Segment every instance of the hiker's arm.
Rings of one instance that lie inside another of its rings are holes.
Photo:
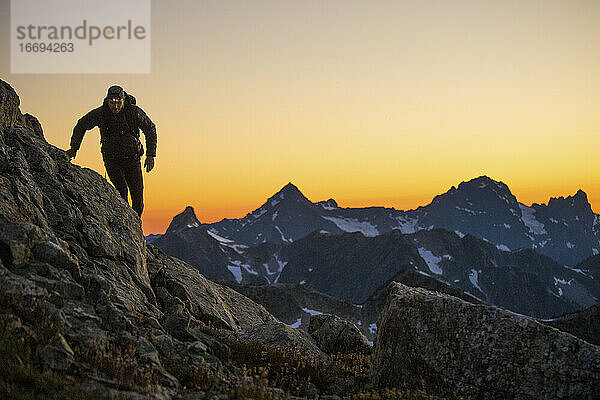
[[[86,131],[90,130],[99,125],[99,113],[98,109],[94,109],[79,119],[73,130],[73,132],[70,143],[69,156],[74,157],[76,153],[79,149]]]
[[[145,137],[146,147],[146,157],[156,157],[157,137],[156,126],[147,115],[141,108],[137,107],[137,114],[138,122],[139,126],[143,132]]]

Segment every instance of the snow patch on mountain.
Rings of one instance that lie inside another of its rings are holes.
[[[276,226],[275,224],[275,228],[279,233],[283,242],[293,242],[293,239],[289,239],[285,237],[282,231],[277,224]]]
[[[484,293],[480,286],[479,287],[478,277],[478,273],[481,272],[474,269],[471,269],[471,273],[469,275],[469,279],[472,285],[476,288],[482,293]]]
[[[397,216],[396,219],[398,223],[399,224],[397,229],[399,229],[401,233],[406,234],[411,234],[416,232],[417,230],[418,219],[414,218],[407,218],[403,216]]]
[[[349,218],[331,217],[323,216],[321,217],[332,222],[338,226],[338,228],[346,232],[361,232],[364,236],[371,237],[377,236],[379,233],[377,229],[373,225],[366,221],[358,221],[357,219]]]
[[[207,230],[207,234],[208,234],[216,240],[222,243],[233,243],[233,240],[227,239],[221,236],[214,232],[214,229],[210,229],[212,230]]]
[[[543,223],[539,222],[535,217],[535,209],[531,207],[528,207],[522,204],[518,204],[521,211],[522,216],[521,217],[523,222],[532,234],[539,235],[547,234]]]
[[[241,283],[242,282],[242,278],[241,267],[232,265],[228,265],[227,268],[232,274],[237,282],[237,283]]]
[[[246,264],[242,264],[242,267],[249,273],[253,275],[258,275],[258,272],[254,271],[250,265]]]
[[[510,252],[511,251],[509,247],[503,244],[500,244],[496,246],[499,250],[507,252]]]
[[[422,247],[421,246],[418,250],[420,256],[421,256],[428,266],[430,271],[435,274],[440,275],[444,272],[438,264],[442,261],[442,257],[437,257],[430,251]]]
[[[560,284],[567,285],[571,285],[572,281],[572,279],[568,281],[566,279],[562,278],[554,277],[554,284],[556,285]]]
[[[301,322],[302,318],[301,317],[297,319],[293,324],[289,325],[291,327],[289,328],[297,329],[301,326]]]
[[[236,282],[237,281],[239,276],[240,281],[237,282],[240,283],[242,278],[241,269],[242,268],[246,270],[249,273],[253,275],[258,275],[258,271],[257,273],[251,266],[247,264],[243,264],[242,261],[236,260],[232,260],[234,261],[229,261],[234,265],[228,266],[228,268],[236,278]]]
[[[305,307],[301,309],[312,316],[318,315],[322,315],[323,313],[319,311],[313,310]]]
[[[563,290],[561,286],[560,288],[560,285],[567,286],[567,285],[570,286],[571,285],[573,280],[572,279],[568,281],[566,279],[562,278],[554,277],[554,285],[557,287],[558,291],[559,294],[557,295],[562,296],[563,294]]]
[[[274,257],[278,265],[277,276],[274,281],[273,283],[277,283],[280,276],[284,268],[287,264],[289,262],[280,260],[278,254],[275,254]]]
[[[239,254],[243,254],[244,252],[248,247],[249,246],[239,244],[222,242],[220,244],[223,246],[230,248],[237,252]]]
[[[585,276],[593,279],[593,276],[588,274],[582,270],[578,268],[573,268],[566,265],[563,266],[568,269],[581,274]]]
[[[376,323],[371,323],[369,326],[369,332],[372,334],[376,334],[377,332],[377,328],[378,330]]]

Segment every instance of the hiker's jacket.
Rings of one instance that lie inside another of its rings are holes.
[[[98,126],[100,131],[101,149],[104,160],[118,159],[139,158],[144,152],[140,139],[140,129],[143,131],[147,148],[146,155],[156,157],[157,134],[155,125],[141,108],[135,105],[135,99],[132,95],[126,94],[124,106],[120,112],[115,114],[109,109],[106,97],[104,100],[103,105],[89,112],[79,120],[73,130],[70,145],[75,151],[79,150],[82,141],[86,131]]]

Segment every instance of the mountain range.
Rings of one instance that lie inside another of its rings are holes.
[[[190,208],[176,220],[187,223],[183,228],[169,229],[167,233],[153,242],[158,248],[195,266],[210,279],[256,285],[283,283],[301,285],[356,304],[362,304],[377,290],[401,271],[411,270],[448,283],[487,302],[516,312],[541,318],[547,318],[596,304],[600,296],[600,289],[594,268],[585,266],[567,267],[530,248],[507,251],[472,235],[462,235],[443,229],[421,230],[411,234],[404,234],[397,230],[370,237],[359,232],[334,234],[318,230],[296,241],[277,244],[268,242],[253,246],[242,245],[195,225],[197,220]]]
[[[430,204],[413,210],[405,211],[382,207],[352,208],[342,208],[332,199],[314,203],[307,199],[295,185],[289,183],[271,197],[260,207],[240,219],[224,219],[216,223],[203,224],[198,221],[190,207],[174,218],[166,233],[184,229],[203,229],[242,245],[252,246],[264,243],[292,243],[315,231],[336,234],[358,231],[369,238],[395,230],[405,233],[442,228],[455,232],[460,236],[471,234],[493,244],[502,250],[533,249],[565,265],[574,266],[587,257],[598,254],[600,247],[600,216],[592,211],[586,193],[580,190],[572,196],[551,198],[547,204],[533,204],[529,206],[519,203],[506,184],[485,176],[481,176],[451,188],[445,193],[436,196]]]

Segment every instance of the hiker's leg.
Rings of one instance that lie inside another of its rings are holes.
[[[141,167],[140,158],[135,161],[127,164],[127,165],[124,169],[125,174],[125,178],[131,194],[132,203],[132,207],[138,214],[141,218],[144,206],[143,197],[143,179]]]
[[[128,203],[128,190],[124,172],[122,166],[117,162],[108,160],[104,160],[104,162],[107,174],[111,182],[120,194],[123,199]]]

